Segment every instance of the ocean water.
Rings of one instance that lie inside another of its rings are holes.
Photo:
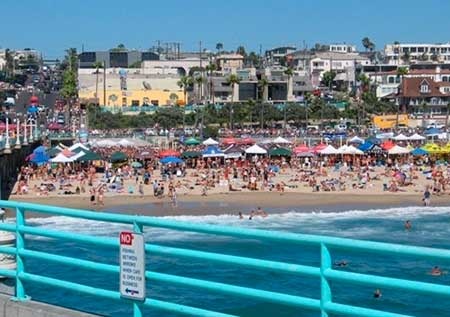
[[[291,232],[326,235],[441,248],[450,248],[450,207],[403,207],[385,209],[351,210],[336,212],[297,212],[294,207],[279,213],[271,213],[268,218],[240,219],[235,215],[195,216],[176,216],[167,218],[198,223],[215,224]],[[320,283],[318,279],[288,274],[274,273],[225,264],[212,263],[181,258],[148,255],[147,267],[153,271],[275,291],[282,291],[290,294],[319,298]],[[149,228],[145,234],[147,242],[165,246],[184,247],[207,251],[218,251],[228,254],[283,261],[300,264],[319,266],[319,248],[208,235]],[[216,293],[199,289],[170,285],[153,281],[147,281],[147,297],[243,316],[259,317],[280,316],[320,316],[320,313]],[[446,298],[434,297],[389,289],[381,289],[383,295],[379,300],[373,297],[374,288],[340,283],[332,283],[333,300],[337,302],[417,316],[450,316],[450,301]],[[450,271],[450,263],[438,263],[410,257],[382,256],[365,253],[346,253],[330,250],[334,261],[345,260],[350,263],[343,270],[438,283],[450,285],[450,275],[434,277],[427,274],[435,264]],[[26,284],[26,293],[35,299],[108,316],[131,316],[131,305],[92,297],[71,291]],[[118,264],[118,251],[110,249],[97,249],[91,245],[30,236],[26,247],[63,255],[79,257],[93,261]],[[37,260],[26,260],[26,271],[118,291],[118,276],[104,273],[88,273],[83,270],[50,263],[43,264]],[[37,226],[74,232],[117,237],[119,232],[131,226],[87,221],[63,217],[29,219],[28,223]],[[178,316],[170,313],[147,309],[144,316]],[[412,221],[413,229],[409,232],[404,230],[403,223],[407,218]]]

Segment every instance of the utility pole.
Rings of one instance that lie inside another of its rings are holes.
[[[104,59],[103,64],[103,68],[104,72],[103,77],[103,106],[106,107],[106,62]]]
[[[200,63],[199,61],[200,67],[200,71],[202,79],[203,78],[202,61],[202,41],[199,41],[199,55]],[[201,102],[202,98],[202,91],[203,85],[202,82],[199,86],[199,99]]]

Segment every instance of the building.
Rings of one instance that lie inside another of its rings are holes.
[[[153,52],[142,52],[134,50],[112,50],[108,51],[97,51],[83,52],[78,56],[79,60],[79,68],[93,68],[95,62],[105,63],[107,68],[117,67],[118,68],[129,68],[138,65],[140,68],[140,63],[144,61],[159,60],[159,55]]]
[[[0,70],[4,70],[4,69],[6,66],[6,50],[4,49],[0,49]]]
[[[225,72],[231,72],[234,70],[243,68],[244,61],[244,57],[242,55],[238,54],[221,54],[215,58],[216,63],[218,68],[218,70]]]
[[[445,114],[447,110],[447,106],[450,100],[450,82],[436,82],[432,77],[405,77],[399,87],[399,90],[395,97],[398,105],[410,113],[417,114],[423,114],[434,115]]]
[[[286,61],[286,56],[296,51],[296,47],[292,46],[283,46],[281,47],[277,47],[270,50],[265,51],[265,63],[267,66],[276,65],[283,65]]]
[[[200,66],[204,67],[210,63],[205,60],[194,57],[192,58],[188,58],[177,60],[159,60],[143,61],[141,71],[146,74],[163,75],[172,75],[185,76],[191,74],[191,69],[199,68]]]
[[[329,50],[330,52],[345,53],[352,53],[357,52],[356,47],[357,46],[345,44],[332,44],[330,45],[329,46]]]
[[[440,44],[404,43],[398,43],[394,44],[387,44],[385,47],[384,52],[387,63],[393,65],[405,65],[411,63],[425,62],[446,63],[450,63],[450,43]]]

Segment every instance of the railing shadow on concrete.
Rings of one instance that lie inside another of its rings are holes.
[[[68,289],[90,295],[124,302],[133,305],[133,317],[143,317],[142,310],[144,306],[194,316],[233,316],[228,314],[147,298],[142,302],[132,302],[122,298],[118,292],[29,273],[24,268],[24,259],[32,258],[90,270],[118,274],[119,266],[26,249],[25,234],[92,244],[97,246],[119,248],[119,239],[81,234],[51,229],[27,226],[24,214],[29,211],[46,214],[86,219],[98,221],[133,225],[135,232],[141,232],[146,227],[154,227],[174,230],[233,237],[320,247],[320,267],[302,265],[179,248],[161,246],[153,244],[145,244],[145,251],[149,254],[197,259],[219,263],[230,264],[273,272],[282,272],[319,278],[321,285],[320,298],[312,298],[269,291],[150,271],[146,271],[145,275],[147,280],[157,281],[231,295],[265,301],[320,312],[323,317],[335,314],[347,316],[388,317],[398,317],[406,315],[333,302],[330,282],[335,281],[377,287],[384,287],[424,294],[450,297],[450,286],[425,282],[342,271],[333,269],[329,250],[354,251],[368,252],[381,255],[412,256],[416,258],[450,261],[450,250],[392,244],[315,235],[302,234],[183,222],[153,217],[105,213],[10,201],[0,201],[0,207],[13,209],[16,213],[16,224],[0,223],[0,230],[16,233],[16,247],[0,246],[0,253],[16,255],[17,270],[8,270],[0,269],[0,275],[16,279],[15,299],[19,301],[27,299],[23,282],[49,285],[57,288]]]

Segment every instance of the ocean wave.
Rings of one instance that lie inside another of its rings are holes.
[[[336,235],[357,238],[363,238],[381,234],[383,228],[373,226],[367,221],[374,220],[395,220],[402,221],[406,219],[412,220],[433,215],[450,215],[450,207],[415,207],[399,207],[383,209],[351,210],[336,212],[327,212],[319,210],[310,212],[302,212],[295,210],[279,213],[272,213],[267,218],[255,217],[251,221],[244,214],[244,219],[239,219],[237,212],[219,215],[206,215],[166,216],[161,218],[186,222],[221,225],[271,230],[278,230],[294,232],[312,233],[326,235]],[[29,225],[37,226],[65,231],[103,236],[117,236],[121,230],[133,230],[131,225],[95,221],[59,216],[43,218],[34,218],[26,220]],[[170,241],[184,239],[194,240],[204,239],[205,235],[201,234],[156,228],[146,228],[146,237],[152,241]],[[342,223],[346,221],[351,223],[345,227]],[[229,239],[225,237],[216,239]]]

